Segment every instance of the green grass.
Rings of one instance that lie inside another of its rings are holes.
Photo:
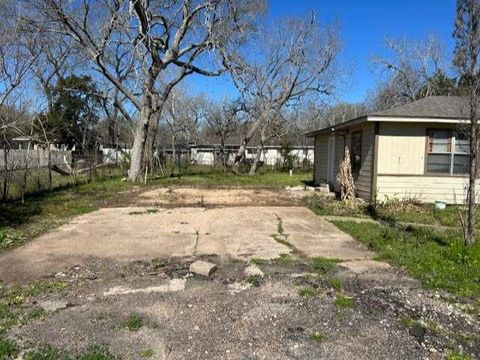
[[[337,269],[337,264],[339,261],[335,259],[328,259],[320,257],[318,257],[311,260],[311,269],[315,271],[322,274],[330,274],[336,271]]]
[[[1,339],[0,337],[0,359],[4,360],[15,359],[16,359],[17,355],[19,354],[20,350],[19,346],[14,342],[12,340],[6,339]]]
[[[339,291],[343,290],[343,284],[341,280],[337,278],[331,278],[327,281],[330,287],[331,286],[334,290]]]
[[[154,352],[152,349],[145,349],[147,350],[143,350],[140,354],[141,357],[144,358],[149,358],[153,357],[155,353]]]
[[[24,324],[44,316],[44,312],[42,308],[38,306],[31,306],[29,301],[25,300],[29,298],[44,294],[49,294],[55,292],[60,291],[66,287],[67,283],[56,281],[43,280],[34,282],[29,285],[0,285],[0,335],[5,333],[12,327],[17,325]]]
[[[258,174],[251,176],[244,174],[236,175],[230,172],[226,172],[210,167],[195,167],[181,175],[156,179],[154,182],[159,185],[188,185],[203,186],[207,187],[212,186],[241,186],[264,187],[278,187],[302,185],[311,181],[312,175],[312,171],[297,171],[290,177],[288,173],[282,172],[272,171],[265,169],[261,169]]]
[[[317,295],[318,293],[318,291],[310,287],[303,287],[305,288],[301,288],[298,293],[300,297],[312,297]]]
[[[125,327],[129,329],[131,331],[138,331],[143,325],[143,319],[139,314],[133,313],[132,314],[131,313],[126,321],[125,320],[124,327]]]
[[[390,200],[371,204],[367,204],[360,202],[347,202],[329,198],[322,197],[321,195],[314,194],[305,199],[305,203],[312,211],[321,216],[340,216],[345,217],[368,218],[395,223],[411,223],[452,227],[459,227],[459,221],[458,208],[454,206],[449,206],[444,210],[437,210],[433,204],[422,204],[411,201]],[[480,207],[477,212],[477,225],[480,229]]]
[[[339,309],[347,309],[354,308],[356,305],[355,300],[352,298],[341,295],[338,295],[335,299],[334,301],[334,305]]]
[[[322,342],[326,340],[326,336],[322,333],[317,331],[309,336],[309,338],[311,341],[318,342]]]
[[[248,283],[253,286],[257,287],[261,285],[262,279],[262,277],[257,275],[250,275],[247,279],[247,283]]]
[[[469,355],[464,353],[460,353],[451,351],[447,354],[447,360],[473,360],[473,358]]]
[[[94,360],[114,360],[118,357],[113,356],[107,348],[102,346],[94,345],[89,346],[87,349],[79,354],[74,355],[69,353],[65,351],[60,350],[49,345],[45,345],[40,347],[35,350],[27,352],[24,356],[25,360]],[[0,359],[4,359],[1,356]]]
[[[336,221],[335,225],[355,238],[364,243],[378,254],[378,258],[404,268],[412,275],[420,279],[426,288],[443,289],[459,295],[476,297],[480,296],[480,239],[472,247],[464,247],[460,231],[436,231],[432,229],[412,227],[402,228],[384,225]]]

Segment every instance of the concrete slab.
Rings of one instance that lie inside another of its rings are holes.
[[[291,251],[288,247],[275,241],[271,235],[278,233],[278,224],[280,218],[285,232],[289,234],[288,239],[297,249],[309,256],[322,256],[349,260],[370,258],[371,254],[365,251],[356,241],[304,207],[226,207],[209,209],[199,208],[155,209],[143,208],[114,208],[104,209],[78,217],[69,223],[43,235],[23,246],[0,255],[0,279],[5,281],[28,280],[66,270],[88,259],[95,258],[126,262],[137,260],[149,260],[157,257],[192,256],[207,254],[243,259],[255,257],[269,259]]]

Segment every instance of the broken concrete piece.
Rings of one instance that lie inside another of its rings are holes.
[[[236,283],[228,284],[228,292],[233,295],[233,294],[237,294],[246,290],[253,286],[249,283],[245,283],[235,282]]]
[[[244,272],[245,276],[258,276],[263,278],[264,277],[264,273],[255,265],[252,264],[246,268],[245,268]]]
[[[196,261],[190,265],[189,270],[190,272],[194,273],[208,277],[215,271],[217,267],[216,264],[204,261]]]
[[[65,309],[71,305],[66,301],[62,300],[44,300],[46,301],[41,301],[39,302],[39,306],[46,312],[54,312],[56,311]]]
[[[134,294],[145,294],[161,292],[160,293],[174,292],[181,291],[185,289],[186,279],[172,279],[166,284],[157,286],[153,286],[144,288],[140,288],[134,289],[121,286],[116,286],[104,292],[103,296],[125,295]]]

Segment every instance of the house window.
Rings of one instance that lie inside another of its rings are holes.
[[[361,163],[362,141],[362,132],[355,132],[357,133],[352,133],[351,142],[351,154],[352,172],[357,173],[360,171],[361,167]]]
[[[428,130],[428,146],[427,169],[427,173],[434,174],[447,174],[451,175],[464,174],[468,173],[469,165],[469,142],[467,137],[463,133],[450,130],[440,129],[436,129],[432,130]]]

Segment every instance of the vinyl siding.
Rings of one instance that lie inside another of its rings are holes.
[[[387,198],[396,198],[400,200],[413,199],[426,203],[431,203],[437,200],[445,200],[450,204],[461,203],[465,202],[466,187],[468,182],[468,177],[431,176],[395,176],[377,175],[377,199],[384,202]],[[477,189],[480,184],[477,180]]]
[[[426,126],[423,124],[382,123],[380,123],[379,128],[378,153],[378,159],[377,170],[379,174],[392,174],[419,175],[424,173],[425,161],[426,137]]]

